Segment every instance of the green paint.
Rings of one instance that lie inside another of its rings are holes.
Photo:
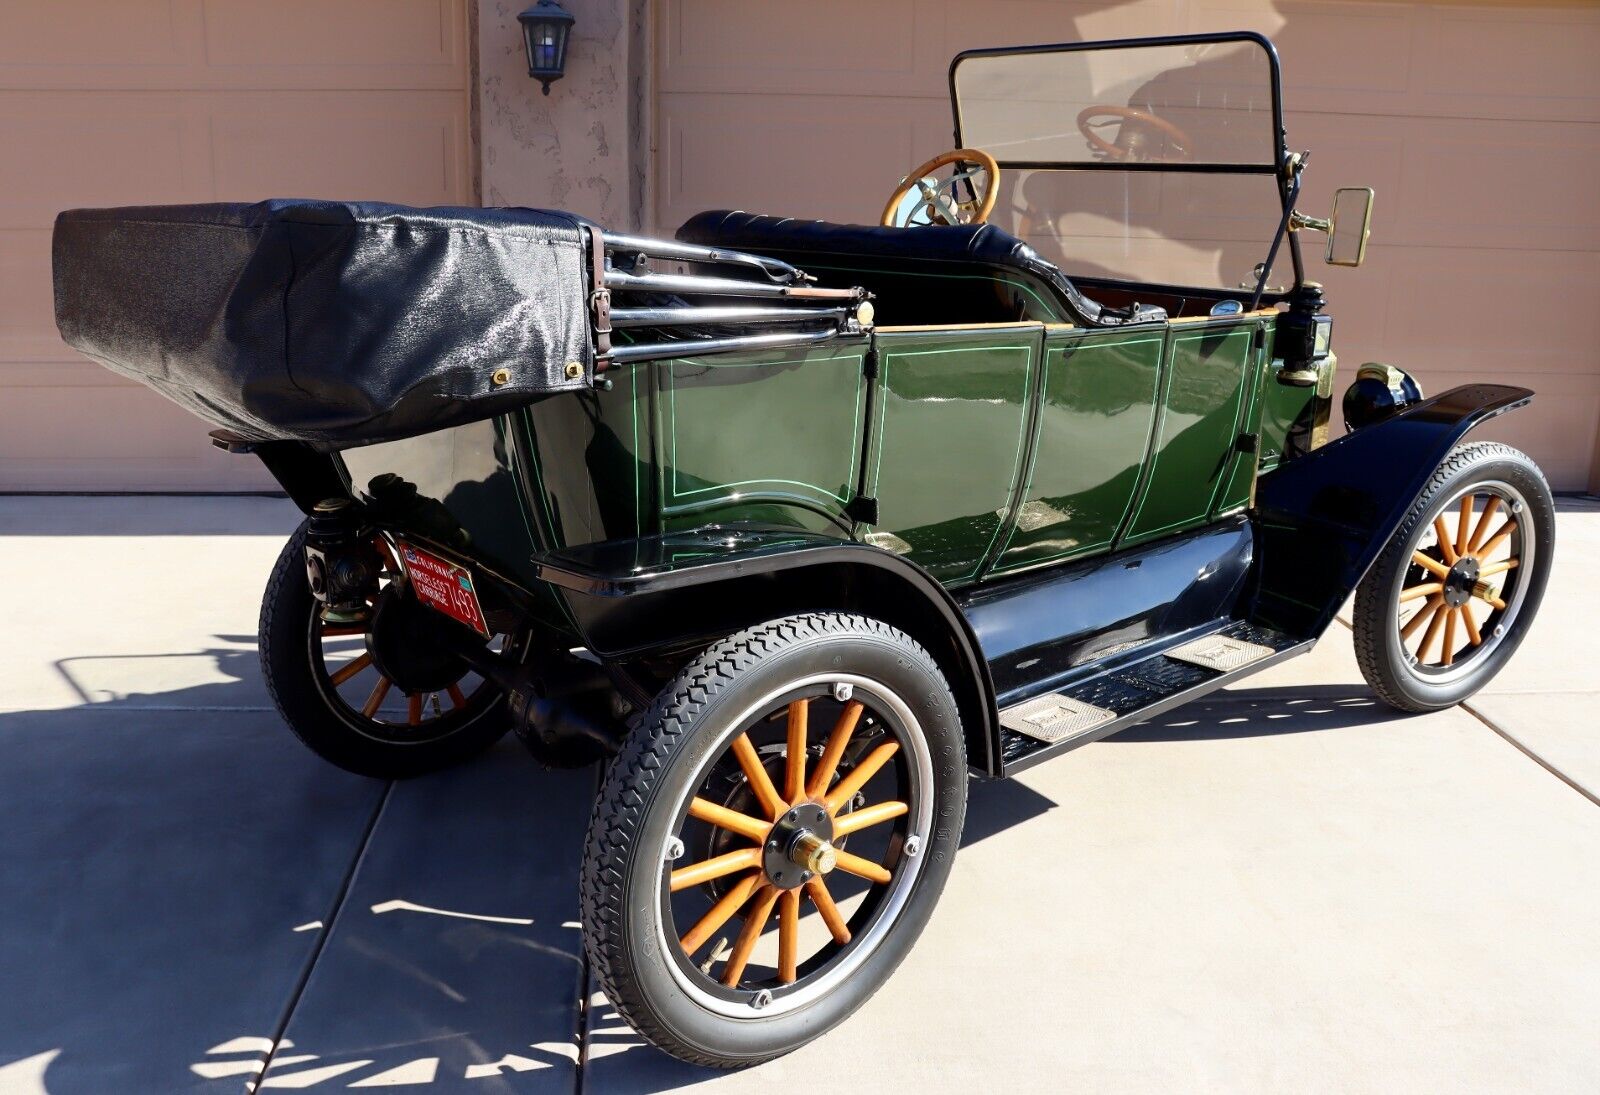
[[[864,344],[847,353],[821,352],[784,358],[674,359],[657,366],[662,382],[666,461],[663,471],[664,512],[673,515],[725,507],[732,502],[796,500],[839,513],[855,492],[865,394]]]
[[[614,369],[612,389],[553,396],[496,421],[352,453],[351,466],[391,460],[399,470],[450,507],[480,546],[505,558],[507,569],[533,584],[531,560],[536,551],[703,527],[746,523],[841,538],[853,535],[901,550],[947,585],[1052,564],[1195,527],[1248,503],[1256,459],[1234,445],[1239,433],[1260,431],[1265,461],[1274,459],[1291,424],[1304,418],[1312,391],[1278,385],[1263,351],[1251,349],[1259,319],[1103,330],[1001,325],[876,332],[877,379],[866,379],[866,337],[812,349],[665,360]],[[843,511],[863,485],[879,503],[880,521],[870,529],[853,527]],[[551,592],[539,615],[570,630],[565,601]],[[525,441],[531,458],[520,465],[512,458],[517,438]]]
[[[1180,328],[1170,333],[1161,389],[1161,405],[1155,446],[1150,456],[1146,483],[1123,543],[1132,544],[1198,526],[1206,520],[1231,468],[1255,323]]]
[[[878,333],[879,371],[870,492],[880,503],[880,521],[874,531],[891,534],[910,546],[909,557],[949,584],[971,580],[1001,534],[1020,471],[1034,362],[1040,351],[1043,327],[890,332]]]
[[[995,570],[1000,573],[1103,551],[1111,545],[1133,502],[1153,426],[1164,333],[1159,329],[1142,333],[1052,332],[1047,336],[1035,448],[1016,522]]]
[[[1254,434],[1258,439],[1256,452],[1236,451],[1224,486],[1210,515],[1214,518],[1236,512],[1249,504],[1259,462],[1264,397],[1268,381],[1266,368],[1269,354],[1264,345],[1261,349],[1253,349],[1248,356],[1241,416],[1236,434]]]

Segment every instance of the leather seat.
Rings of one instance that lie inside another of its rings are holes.
[[[887,264],[910,273],[957,269],[962,273],[1004,271],[1018,275],[1053,298],[1072,322],[1085,326],[1113,326],[1164,321],[1167,313],[1159,307],[1139,305],[1123,310],[1107,308],[1083,295],[1061,270],[1043,258],[1025,242],[991,224],[948,226],[895,227],[854,225],[717,210],[700,213],[686,221],[676,234],[679,241],[766,254],[805,264],[806,256],[838,258],[858,265]]]

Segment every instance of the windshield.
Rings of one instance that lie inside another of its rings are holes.
[[[989,151],[1002,167],[1001,195],[991,221],[1025,239],[1071,275],[1213,289],[1254,288],[1256,266],[1265,259],[1284,211],[1277,173],[1282,156],[1275,58],[1266,42],[1251,34],[970,52],[957,57],[950,73],[959,145]]]

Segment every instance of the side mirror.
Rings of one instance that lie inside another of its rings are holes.
[[[1295,231],[1308,230],[1321,231],[1329,236],[1324,261],[1330,265],[1357,267],[1363,263],[1370,230],[1371,209],[1374,196],[1372,187],[1339,188],[1335,193],[1332,215],[1326,219],[1313,218],[1296,211],[1290,217],[1290,228]]]
[[[1371,214],[1374,192],[1373,188],[1353,187],[1338,189],[1335,194],[1325,257],[1326,264],[1339,266],[1358,267],[1363,263],[1370,231]]]

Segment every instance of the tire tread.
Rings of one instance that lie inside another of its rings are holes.
[[[1507,458],[1535,475],[1547,498],[1550,490],[1541,470],[1523,452],[1499,442],[1479,441],[1459,446],[1438,466],[1393,536],[1358,587],[1352,614],[1353,643],[1356,660],[1365,680],[1380,700],[1393,708],[1410,713],[1424,713],[1439,709],[1437,705],[1421,703],[1407,694],[1403,682],[1395,676],[1386,653],[1389,633],[1389,592],[1410,561],[1403,549],[1421,522],[1428,519],[1438,494],[1473,466],[1489,461]]]
[[[580,899],[585,945],[591,967],[612,1008],[643,1037],[689,1063],[710,1067],[745,1067],[781,1054],[735,1061],[706,1052],[679,1039],[651,1011],[631,1003],[641,997],[626,945],[622,897],[631,836],[639,831],[661,768],[708,704],[753,664],[803,640],[833,634],[859,637],[866,631],[934,662],[925,649],[891,625],[863,616],[821,612],[792,616],[740,631],[710,646],[662,691],[608,768],[594,808],[581,870]]]

